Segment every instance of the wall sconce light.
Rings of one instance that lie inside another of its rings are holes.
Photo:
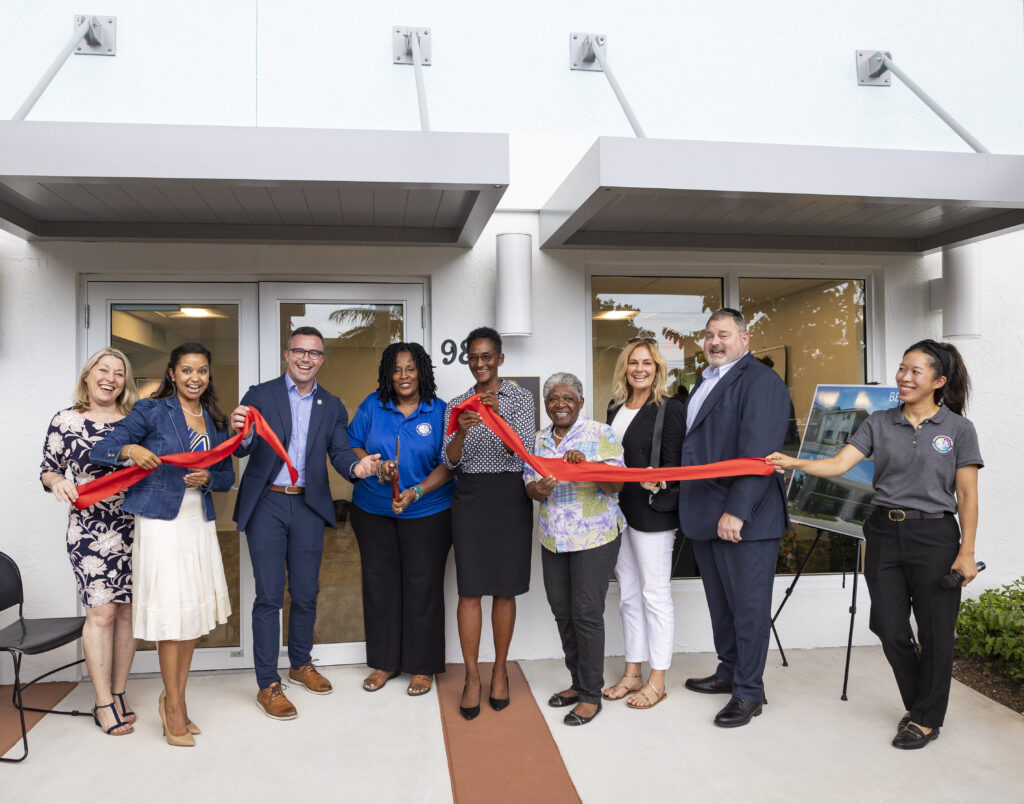
[[[930,303],[931,311],[942,311],[942,335],[943,339],[960,338],[981,338],[981,274],[978,244],[967,244],[961,246],[944,248],[942,252],[942,277],[929,283]]]
[[[496,327],[502,336],[532,336],[532,235],[523,233],[501,233],[496,236]]]

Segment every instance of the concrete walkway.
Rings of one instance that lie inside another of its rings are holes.
[[[1024,718],[954,681],[948,721],[939,739],[922,751],[901,752],[888,745],[902,712],[893,679],[879,647],[854,650],[848,701],[840,701],[844,650],[789,651],[790,668],[780,667],[777,652],[770,653],[766,681],[769,706],[747,728],[717,729],[710,720],[727,698],[690,693],[681,686],[686,676],[710,674],[715,658],[707,654],[678,654],[669,675],[669,697],[653,711],[633,711],[622,703],[608,704],[592,725],[573,729],[560,723],[564,712],[546,707],[547,697],[568,682],[563,664],[553,660],[520,663],[581,798],[585,803],[646,801],[855,802],[957,801],[1024,802]],[[196,674],[190,684],[190,714],[203,730],[194,749],[172,749],[161,739],[155,701],[162,686],[158,678],[133,679],[128,690],[140,717],[135,734],[120,738],[105,737],[88,718],[47,717],[29,734],[30,756],[23,764],[0,766],[0,784],[5,802],[27,797],[38,804],[64,802],[83,796],[99,801],[126,799],[144,802],[278,802],[298,799],[345,802],[445,802],[453,800],[436,695],[408,698],[401,677],[374,695],[362,692],[363,665],[322,668],[335,687],[333,696],[314,696],[299,687],[287,690],[301,714],[294,722],[275,722],[260,714],[251,673]],[[64,702],[70,707],[89,708],[92,688],[82,683]],[[621,658],[608,658],[605,678],[614,681],[621,669]],[[488,803],[503,800],[498,789]]]

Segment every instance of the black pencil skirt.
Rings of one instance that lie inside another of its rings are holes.
[[[458,590],[461,597],[494,596],[515,596],[528,592],[532,549],[533,507],[525,492],[522,473],[503,472],[499,473],[459,473],[452,505],[452,530]]]

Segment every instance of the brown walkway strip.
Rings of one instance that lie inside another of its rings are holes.
[[[19,744],[21,739],[21,731],[19,713],[12,703],[13,685],[0,685],[0,756],[6,754],[15,744]],[[39,708],[53,708],[78,685],[74,682],[42,682],[29,688],[24,694],[24,705]],[[26,728],[30,729],[44,717],[44,713],[26,712],[25,717]],[[15,756],[20,756],[21,752],[20,746]],[[29,743],[31,749],[32,741],[30,736]]]
[[[488,705],[488,692],[492,665],[480,664],[482,685],[481,710],[477,718],[467,722],[459,713],[465,671],[463,664],[449,664],[445,673],[438,677],[437,687],[454,800],[458,804],[521,802],[540,804],[544,802],[580,802],[579,797],[552,736],[517,662],[508,662],[511,704],[498,713]]]

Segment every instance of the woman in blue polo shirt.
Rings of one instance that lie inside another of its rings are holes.
[[[907,348],[896,374],[901,406],[872,413],[834,457],[816,460],[797,460],[775,452],[766,458],[780,470],[796,469],[815,476],[832,477],[842,475],[864,458],[874,455],[874,510],[863,526],[866,548],[864,576],[871,596],[870,628],[879,638],[896,679],[906,711],[899,721],[893,747],[919,750],[938,737],[946,712],[952,679],[954,631],[960,603],[960,586],[945,589],[941,579],[955,571],[960,573],[964,587],[977,575],[974,551],[978,514],[978,469],[983,466],[974,425],[962,416],[971,385],[962,357],[953,345],[925,339]],[[911,611],[917,624],[917,645],[909,623]]]
[[[451,504],[455,483],[441,456],[445,427],[446,402],[437,398],[431,359],[420,344],[400,342],[387,347],[381,357],[377,389],[361,403],[348,429],[351,445],[359,456],[376,452],[382,455],[377,483],[371,478],[355,483],[351,520],[360,549],[367,662],[372,671],[362,684],[366,691],[377,691],[402,671],[413,675],[406,692],[413,697],[430,692],[433,674],[445,672],[444,627],[444,572],[451,543]],[[391,478],[397,464],[400,498],[393,501]]]

